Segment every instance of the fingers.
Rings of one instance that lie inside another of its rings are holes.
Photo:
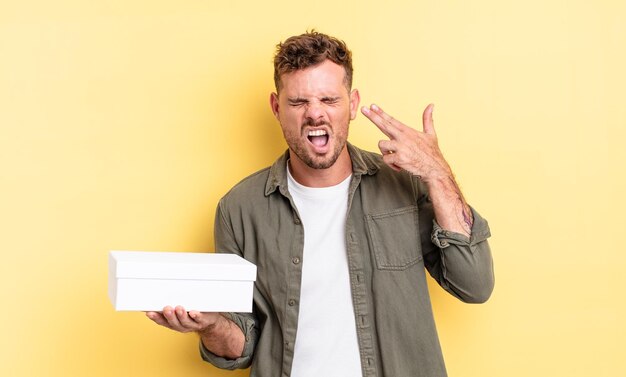
[[[199,327],[203,329],[211,325],[215,324],[217,316],[221,315],[217,313],[203,313],[196,311],[189,311],[188,314],[191,320],[193,320]]]
[[[162,326],[167,326],[168,323],[164,316],[160,313],[151,311],[152,312],[146,312],[146,316],[153,321],[158,324]]]
[[[400,136],[402,127],[407,127],[389,115],[384,112],[381,108],[374,104],[369,107],[365,107],[365,106],[361,108],[362,113],[380,129],[385,135],[391,139],[394,139]]]
[[[378,144],[378,146],[380,150],[382,155],[385,155],[396,152],[397,148],[394,142],[390,140],[380,140]]]
[[[425,109],[423,113],[423,132],[429,134],[436,135],[435,129],[434,128],[434,124],[432,115],[434,107],[434,104],[430,103]]]
[[[161,313],[157,312],[146,312],[146,316],[158,324],[176,331],[183,332],[201,331],[206,325],[204,326],[188,314],[182,306],[177,306],[175,309],[170,306],[166,306]],[[197,319],[201,317],[200,312],[193,312]]]
[[[385,135],[391,139],[396,139],[400,137],[405,130],[409,127],[398,121],[388,114],[384,112],[381,108],[374,104],[369,107],[362,107],[362,113],[376,125]],[[423,132],[432,135],[436,135],[432,113],[434,109],[434,104],[430,103],[425,109],[422,116],[423,122]]]
[[[177,331],[183,332],[187,332],[183,325],[181,324],[179,320],[175,309],[167,305],[163,310],[162,314],[167,322],[167,327]],[[179,308],[181,307],[176,307]]]
[[[183,328],[191,331],[195,331],[200,329],[196,321],[195,321],[190,317],[185,309],[181,306],[177,306],[174,311],[176,319]]]
[[[397,157],[396,154],[392,153],[391,154],[383,155],[383,161],[390,167],[394,170],[400,172],[398,171],[402,171],[402,168],[396,164]]]
[[[379,140],[378,146],[383,156],[383,161],[393,169],[397,171],[402,171],[401,167],[396,164],[398,155],[397,154],[397,146],[395,140]]]
[[[442,157],[437,144],[437,138],[434,126],[433,117],[434,104],[429,104],[425,109],[422,116],[423,124],[423,131],[416,130],[398,121],[383,111],[380,107],[373,105],[361,109],[362,113],[380,129],[390,140],[380,140],[378,145],[385,163],[395,170],[405,170],[422,177],[425,169],[435,171],[435,167],[428,167],[429,162],[435,166],[444,166],[440,161]]]

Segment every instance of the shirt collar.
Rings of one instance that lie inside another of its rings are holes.
[[[380,168],[380,163],[374,159],[372,154],[356,147],[349,143],[347,143],[348,150],[352,164],[353,176],[360,176],[364,174],[373,175],[377,173]],[[287,195],[287,182],[286,165],[289,158],[289,149],[284,154],[279,157],[270,168],[268,180],[267,179],[265,190],[265,195],[268,196],[274,192],[278,188],[283,195]]]

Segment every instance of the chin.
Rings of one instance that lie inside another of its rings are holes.
[[[311,168],[316,169],[326,169],[330,168],[335,164],[339,157],[341,152],[332,151],[328,153],[323,157],[317,156],[309,156],[304,160],[303,160],[305,164]]]
[[[336,163],[345,147],[345,142],[343,145],[332,147],[324,154],[316,154],[303,145],[298,145],[290,146],[290,153],[292,153],[292,157],[296,156],[305,165],[312,169],[321,170],[331,168]]]

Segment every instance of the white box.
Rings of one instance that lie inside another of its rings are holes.
[[[121,311],[161,311],[166,306],[183,306],[187,311],[192,310],[208,312],[252,312],[253,284],[256,278],[256,265],[234,254],[128,251],[110,251],[109,256],[109,296],[116,310]]]

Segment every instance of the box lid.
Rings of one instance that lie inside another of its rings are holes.
[[[193,280],[219,280],[256,281],[256,265],[234,254],[200,253],[173,252],[135,251],[110,251],[110,263],[116,278],[135,278],[140,279],[145,278]]]

